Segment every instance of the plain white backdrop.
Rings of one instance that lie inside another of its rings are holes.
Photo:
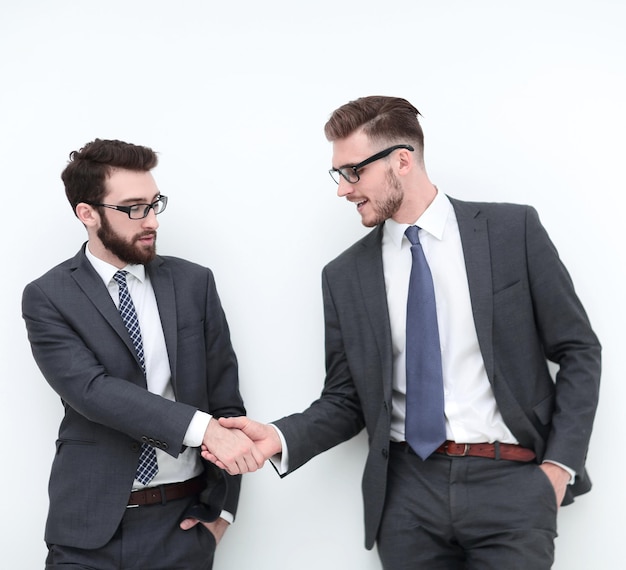
[[[190,259],[213,268],[240,362],[241,388],[250,416],[265,422],[304,408],[319,394],[324,377],[323,325],[320,277],[322,266],[366,232],[353,206],[335,196],[336,187],[328,175],[332,150],[321,128],[334,108],[359,96],[380,94],[406,97],[420,109],[426,138],[426,165],[431,178],[443,192],[461,199],[533,203],[571,273],[605,351],[601,402],[587,460],[595,489],[559,513],[556,570],[623,568],[622,544],[626,523],[623,491],[626,389],[624,379],[625,265],[622,204],[625,192],[626,8],[621,0],[518,1],[326,0],[304,3],[282,0],[223,2],[147,0],[98,2],[73,0],[0,0],[0,199],[3,278],[0,351],[4,374],[0,384],[0,431],[3,440],[0,476],[0,549],[3,569],[42,569],[46,550],[42,538],[47,506],[47,480],[62,406],[33,363],[19,307],[24,285],[77,251],[87,235],[67,204],[59,176],[71,151],[96,138],[116,138],[153,147],[161,155],[155,178],[171,202],[160,219],[159,252]],[[367,449],[363,435],[318,457],[282,481],[269,466],[244,478],[238,519],[219,546],[215,569],[379,569],[378,556],[363,549],[360,478]]]

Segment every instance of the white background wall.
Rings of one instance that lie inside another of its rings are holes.
[[[159,252],[188,258],[213,268],[241,364],[241,386],[250,416],[265,421],[302,409],[319,393],[323,379],[323,329],[320,272],[324,264],[365,233],[354,207],[335,197],[336,188],[327,173],[332,153],[321,128],[335,107],[360,96],[378,94],[405,96],[423,112],[428,172],[440,189],[457,198],[531,203],[536,206],[573,277],[604,347],[603,389],[588,464],[596,488],[560,512],[556,569],[623,568],[624,500],[624,376],[625,266],[622,203],[625,194],[626,8],[620,0],[519,1],[323,0],[305,3],[282,0],[222,2],[148,0],[95,2],[74,0],[0,0],[0,160],[2,277],[0,423],[3,445],[0,473],[0,566],[8,569],[43,568],[47,478],[62,407],[32,361],[20,312],[23,285],[76,252],[87,235],[67,205],[59,175],[70,151],[95,138],[118,138],[158,149],[161,163],[154,175],[171,204],[160,219]],[[379,569],[378,555],[363,548],[360,478],[367,445],[363,435],[324,454],[282,481],[269,466],[245,478],[238,520],[219,547],[216,569]]]

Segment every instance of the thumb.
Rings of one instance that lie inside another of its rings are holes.
[[[180,528],[183,530],[188,530],[192,528],[197,525],[199,521],[196,519],[192,518],[188,518],[183,520],[180,524]]]
[[[234,428],[243,429],[247,425],[248,421],[245,416],[239,416],[235,417],[220,417],[218,420],[221,426],[227,428]]]

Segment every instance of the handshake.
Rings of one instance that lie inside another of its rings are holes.
[[[263,466],[266,460],[282,451],[281,441],[275,428],[269,425],[256,422],[244,416],[217,419],[212,417],[205,433],[201,449],[201,454],[204,459],[214,464],[232,475],[242,474],[255,471]]]

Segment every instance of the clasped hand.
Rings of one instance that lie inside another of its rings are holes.
[[[272,426],[253,421],[244,416],[216,419],[212,418],[207,429],[201,451],[202,457],[206,460],[225,470],[232,475],[241,474],[254,471],[262,467],[265,461],[282,450],[282,446],[276,430]]]
[[[202,445],[202,455],[207,454],[216,459],[211,461],[232,475],[256,471],[264,465],[265,458],[251,439],[239,429],[228,429],[222,426],[216,418],[211,418],[205,433]]]

